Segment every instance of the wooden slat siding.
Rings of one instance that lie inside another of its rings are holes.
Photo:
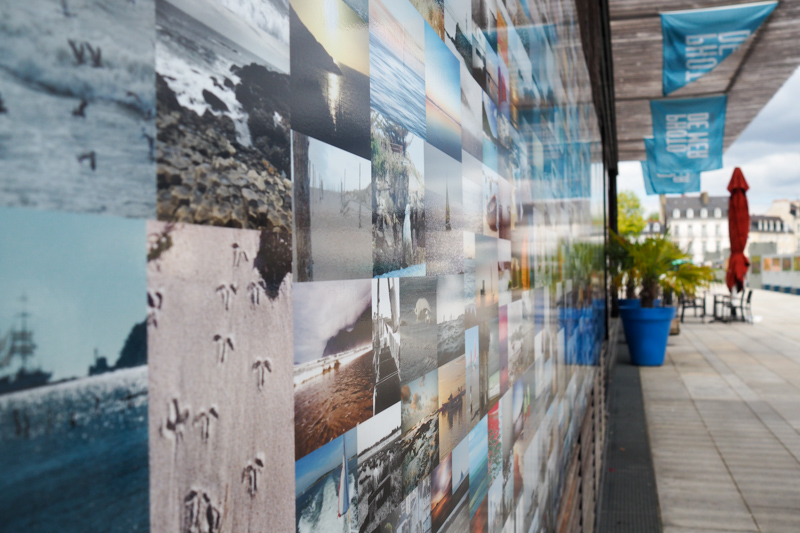
[[[699,9],[751,2],[753,0],[671,0],[666,8],[663,1],[649,0],[610,0],[611,23],[616,103],[617,134],[620,160],[643,160],[645,155],[642,137],[653,135],[649,99],[661,98],[662,62],[662,48],[659,10]],[[757,33],[712,72],[674,93],[671,97],[689,97],[728,93],[728,107],[724,143],[725,150],[733,143],[800,64],[800,48],[796,44],[800,38],[800,2],[783,0]]]

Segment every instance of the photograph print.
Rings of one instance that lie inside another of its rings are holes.
[[[401,342],[399,359],[400,363],[400,383],[406,384],[419,378],[438,367],[437,285],[439,281],[434,277],[399,278],[399,286],[400,338]]]
[[[403,484],[405,497],[412,492],[439,462],[439,408],[438,371],[434,370],[401,388],[401,402],[402,432],[401,448],[403,459]]]
[[[372,261],[371,198],[371,166],[370,161],[297,132],[293,132],[294,256],[294,280],[300,282],[371,278],[373,269]]]
[[[468,416],[466,386],[466,356],[460,357],[438,368],[439,388],[439,454],[441,458],[449,454],[467,435],[470,428],[470,421]]]
[[[290,239],[292,219],[290,139],[288,5],[280,0],[244,0],[240,2],[207,0],[156,0],[156,49],[158,201],[158,220],[273,231]]]
[[[0,478],[0,518],[3,530],[36,532],[149,531],[148,385],[146,307],[145,221],[127,218],[0,207],[0,299],[0,440],[3,474]]]
[[[399,278],[377,278],[372,280],[373,336],[373,363],[375,385],[373,397],[373,410],[375,415],[400,401],[400,358],[401,344],[400,329]]]
[[[358,430],[354,428],[297,461],[295,465],[295,506],[296,510],[295,529],[296,533],[349,533],[357,531],[359,517],[358,512],[359,493],[358,474]]]
[[[465,354],[465,333],[464,318],[466,304],[463,275],[450,275],[437,277],[436,304],[438,339],[438,365],[441,366]]]
[[[393,122],[406,128],[414,135],[424,140],[426,134],[425,51],[425,21],[415,7],[407,0],[373,0],[369,3],[370,15],[369,35],[370,45],[370,104],[372,108]]]
[[[156,214],[155,137],[154,0],[123,2],[112,0],[32,0],[24,2],[4,2],[0,7],[0,173],[0,206],[23,207],[152,219]]]
[[[474,30],[471,13],[471,1],[453,0],[444,0],[444,35],[443,39],[446,44],[459,59],[463,66],[471,67],[472,61],[472,34]],[[467,69],[466,74],[471,79],[471,72]],[[462,70],[462,84],[464,79],[464,70]]]
[[[369,25],[354,10],[341,0],[290,0],[291,82],[292,129],[366,159],[370,157],[370,82]]]
[[[358,510],[358,533],[366,533],[392,531],[396,529],[395,519],[404,496],[402,477],[402,466],[403,458],[400,446],[401,424],[401,405],[399,402],[358,426],[358,485],[359,489]],[[391,529],[386,528],[387,523]]]
[[[373,276],[380,277],[425,276],[425,245],[426,241],[424,200],[425,196],[424,165],[424,140],[414,135],[406,128],[388,119],[376,111],[371,111],[372,166]]]
[[[241,531],[256,523],[269,523],[285,531],[293,529],[294,515],[291,492],[285,489],[294,481],[293,431],[274,431],[274,427],[291,428],[294,411],[292,376],[292,281],[288,272],[276,289],[265,266],[271,232],[150,221],[147,230],[147,328],[149,356],[149,420],[151,479],[151,530],[156,531]]]
[[[426,97],[426,141],[457,161],[461,160],[461,99],[460,64],[458,60],[431,27],[426,25],[425,30],[425,75]]]
[[[361,280],[296,283],[293,290],[294,314],[294,355],[295,446],[296,458],[300,458],[373,416],[374,388],[372,298],[372,280]]]
[[[400,506],[399,515],[396,531],[406,533],[431,533],[431,477],[428,476],[404,499]]]
[[[426,275],[431,276],[449,274],[457,274],[463,272],[462,172],[461,163],[445,154],[430,144],[425,143],[425,213],[426,235]]]
[[[489,465],[488,417],[483,417],[469,433],[469,475],[470,519],[474,518],[488,494],[490,481],[489,476]]]
[[[444,0],[410,0],[413,5],[422,15],[427,23],[436,35],[441,39],[445,39],[444,16]]]
[[[439,533],[456,533],[469,531],[470,524],[469,507],[469,439],[466,435],[450,455],[450,495],[451,501],[441,506],[443,511],[449,508],[449,514],[445,516],[443,523],[441,514],[438,522],[442,522],[438,529]],[[441,500],[447,500],[447,494],[443,494]]]

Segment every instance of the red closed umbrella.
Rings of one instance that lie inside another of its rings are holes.
[[[727,286],[731,291],[735,285],[740,293],[744,288],[744,279],[750,263],[743,253],[748,239],[750,224],[750,217],[746,192],[749,188],[740,168],[736,167],[728,187],[730,193],[728,217],[731,252],[726,278]]]

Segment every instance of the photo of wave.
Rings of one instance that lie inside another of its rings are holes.
[[[371,278],[373,270],[371,216],[372,212],[371,195],[371,162],[297,132],[293,132],[294,249],[294,268],[297,281],[317,281]]]
[[[462,171],[460,162],[448,156],[430,144],[425,143],[425,169],[426,173],[425,188],[426,250],[426,272],[428,276],[463,273],[463,235],[461,175]]]
[[[269,229],[290,239],[291,231],[290,131],[288,27],[288,6],[280,0],[252,0],[217,2],[213,0],[156,0],[156,21],[157,39],[156,54],[158,117],[158,219],[163,220],[252,229]]]
[[[0,172],[4,178],[0,187],[0,205],[145,218],[154,218],[156,183],[155,173],[154,6],[153,0],[122,2],[110,0],[32,0],[24,2],[8,2],[0,6]]]
[[[462,356],[438,368],[439,384],[439,450],[440,458],[450,454],[466,437],[470,428],[470,422],[468,414],[466,394],[466,357]]]
[[[404,494],[408,495],[431,471],[438,463],[439,457],[438,370],[434,371],[401,388],[401,408],[403,436],[401,442],[401,447],[403,458],[403,480]]]
[[[424,199],[424,140],[414,135],[407,129],[387,119],[375,110],[371,114],[372,164],[373,245],[374,263],[374,277],[394,277],[425,276],[425,251],[426,241]]]
[[[376,0],[370,3],[370,29],[369,33],[370,63],[370,106],[395,123],[404,127],[422,140],[426,137],[424,26],[425,22],[420,14],[408,0]]]
[[[461,160],[461,108],[460,63],[442,40],[430,26],[426,25],[425,30],[425,75],[426,97],[426,141],[457,161]]]
[[[295,449],[297,458],[301,457],[372,417],[374,388],[372,298],[371,280],[359,280],[303,283],[294,285],[294,351]]]
[[[475,516],[488,493],[490,481],[489,476],[488,433],[488,418],[484,416],[469,433],[469,476],[470,518]]]
[[[438,336],[438,363],[440,367],[465,354],[465,344],[464,331],[466,300],[464,293],[464,275],[449,275],[437,277],[436,305]]]
[[[287,532],[294,527],[294,495],[285,489],[294,481],[293,431],[274,431],[274,427],[290,428],[293,420],[292,301],[292,274],[287,274],[274,292],[268,274],[262,269],[269,242],[260,231],[158,222],[148,223],[147,273],[148,343],[151,369],[149,419],[151,479],[151,522],[153,531],[206,531],[245,530],[253,523],[268,523]]]
[[[400,325],[399,329],[401,341],[400,360],[400,378],[401,384],[407,384],[425,375],[438,367],[438,358],[437,353],[438,343],[437,310],[437,279],[433,277],[411,277],[399,279],[400,313]]]
[[[297,461],[295,465],[295,520],[297,533],[349,533],[358,531],[358,477],[357,430],[353,429]]]
[[[401,424],[401,406],[399,402],[358,426],[358,533],[371,533],[377,531],[387,531],[386,524],[394,531],[403,498],[402,466],[403,456],[400,446]]]
[[[292,129],[310,136],[366,159],[370,159],[370,82],[369,31],[368,24],[342,0],[290,0],[290,5]]]

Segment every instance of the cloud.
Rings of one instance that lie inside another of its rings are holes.
[[[411,394],[409,385],[403,385],[401,388],[401,401],[404,403],[410,403],[411,401]]]

